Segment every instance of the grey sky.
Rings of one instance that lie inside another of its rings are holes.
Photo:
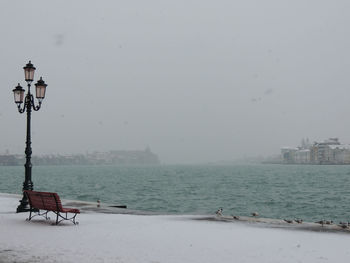
[[[25,114],[19,114],[13,101],[12,89],[20,82],[25,87],[23,67],[30,59],[37,69],[35,80],[42,76],[49,86],[41,111],[32,114],[33,154],[54,153],[82,153],[95,150],[102,151],[122,149],[144,149],[147,145],[166,163],[201,162],[233,159],[242,156],[278,154],[281,146],[295,146],[306,136],[315,141],[338,136],[343,143],[350,143],[350,120],[349,88],[350,66],[349,1],[296,0],[216,1],[199,0],[153,1],[15,1],[3,0],[0,5],[1,65],[2,86],[0,100],[0,117],[1,129],[0,152],[23,153],[25,144]]]

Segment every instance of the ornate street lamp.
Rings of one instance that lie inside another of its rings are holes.
[[[42,101],[45,97],[45,95],[47,84],[41,79],[35,84],[36,90],[36,97],[38,101],[38,105],[35,105],[33,96],[30,90],[32,82],[34,78],[34,73],[36,68],[32,65],[30,60],[29,63],[24,67],[25,79],[27,83],[28,88],[26,96],[24,95],[25,91],[19,84],[14,90],[13,88],[14,96],[14,100],[17,105],[19,113],[27,112],[27,123],[26,142],[25,155],[26,153],[25,174],[25,180],[23,184],[23,190],[33,190],[33,183],[31,178],[32,172],[31,156],[32,152],[31,143],[31,113],[32,109],[37,112],[41,107]],[[20,204],[17,208],[17,212],[26,212],[30,210],[27,198],[24,193],[21,201],[20,199]],[[23,101],[24,103],[23,108],[22,105]]]

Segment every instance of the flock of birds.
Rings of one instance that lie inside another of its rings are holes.
[[[304,220],[296,218],[298,219],[284,219],[285,222],[291,224],[295,223],[302,224]],[[325,225],[334,225],[334,222],[332,221],[325,220],[321,220],[314,223],[316,223],[322,225],[322,228]],[[338,226],[344,229],[349,229],[350,227],[350,222],[339,222]],[[221,216],[223,216],[223,210],[224,209],[220,208],[216,211],[216,215],[220,217]],[[260,215],[256,212],[254,212],[250,214],[253,217],[257,217]],[[232,215],[234,217],[232,218],[238,220],[241,218],[238,216]]]

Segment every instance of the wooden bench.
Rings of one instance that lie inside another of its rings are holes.
[[[77,209],[71,208],[63,208],[60,198],[57,193],[45,192],[32,191],[28,190],[24,190],[29,202],[30,206],[30,214],[27,220],[30,221],[34,217],[39,215],[45,217],[48,221],[50,218],[46,215],[51,211],[56,214],[56,225],[58,225],[61,221],[66,220],[71,220],[75,225],[79,223],[75,221],[76,215],[81,212]],[[75,214],[68,218],[68,213]],[[40,210],[45,210],[45,212],[40,213]],[[34,215],[31,215],[33,211]],[[61,218],[61,220],[58,219]]]

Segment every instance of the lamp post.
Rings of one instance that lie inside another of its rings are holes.
[[[34,76],[35,68],[31,62],[31,61],[24,67],[25,79],[28,88],[26,96],[25,91],[18,83],[17,88],[13,89],[15,103],[17,104],[18,110],[21,113],[27,112],[27,120],[26,141],[26,145],[25,152],[26,156],[25,171],[25,179],[23,185],[23,190],[33,190],[32,174],[31,153],[32,155],[31,140],[31,114],[32,110],[37,111],[41,108],[42,100],[44,99],[47,85],[42,79],[42,76],[35,85],[36,93],[36,97],[38,101],[38,105],[35,105],[33,96],[30,89]],[[17,208],[17,213],[29,211],[28,200],[24,193],[21,201],[20,199],[20,204]],[[24,103],[23,108],[22,105],[23,101]]]

